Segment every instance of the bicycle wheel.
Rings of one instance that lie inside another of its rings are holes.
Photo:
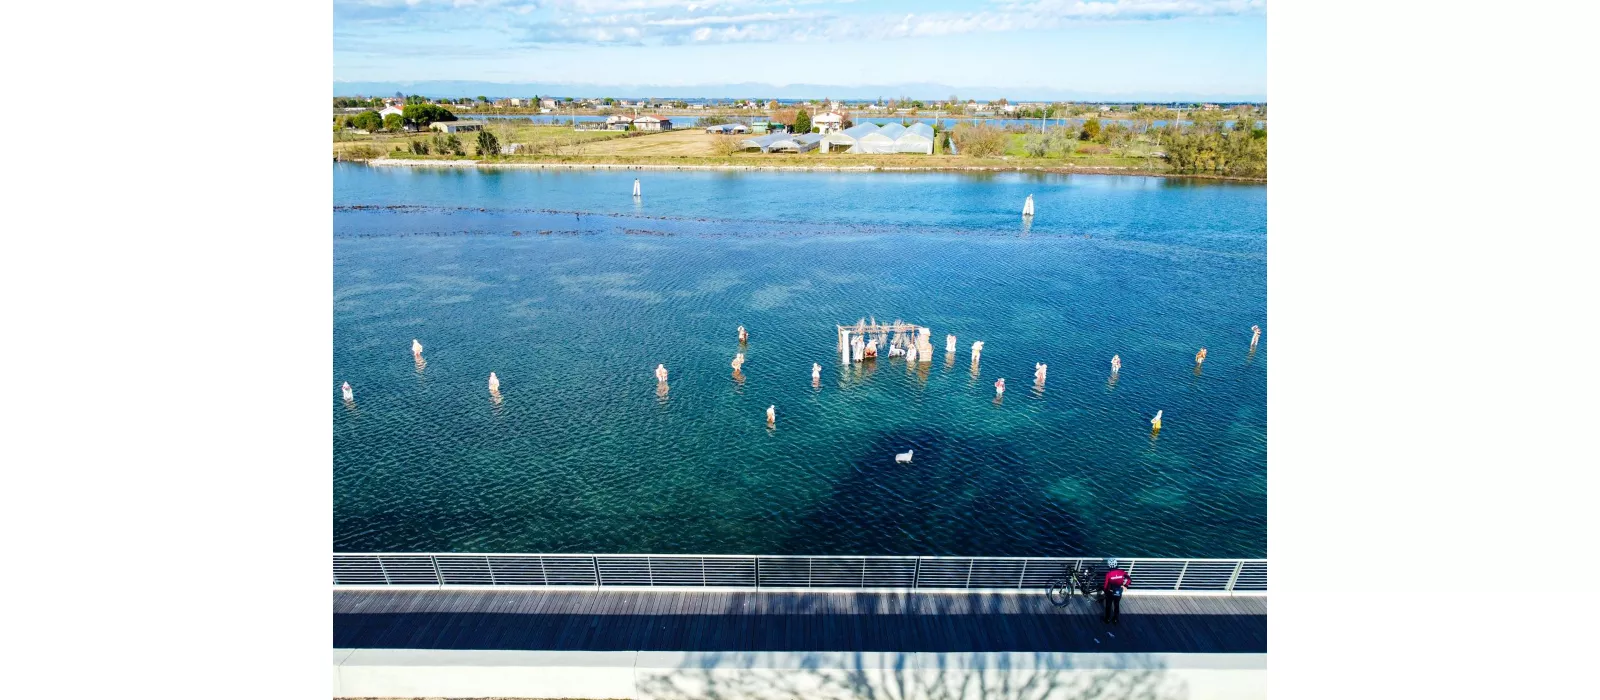
[[[1074,592],[1071,588],[1066,580],[1057,578],[1050,581],[1047,587],[1047,594],[1052,604],[1059,607],[1067,605],[1070,601]]]

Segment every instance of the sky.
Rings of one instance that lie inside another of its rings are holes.
[[[880,86],[928,84],[1014,88],[1036,87],[1108,95],[1185,93],[1217,98],[1266,96],[1266,0],[695,0],[334,0],[334,82],[461,80],[545,84],[693,86],[739,83]]]

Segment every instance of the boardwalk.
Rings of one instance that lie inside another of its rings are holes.
[[[508,590],[368,591],[337,590],[334,594],[334,648],[595,651],[760,651],[1254,653],[1266,653],[1266,598],[1258,597],[1129,596],[1124,602],[1121,625],[1105,626],[1085,603],[1056,609],[1041,594],[806,592],[672,592]]]

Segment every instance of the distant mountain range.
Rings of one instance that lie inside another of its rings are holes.
[[[435,97],[528,97],[535,96],[687,99],[817,99],[870,100],[906,97],[919,100],[944,100],[955,94],[961,99],[991,100],[1005,98],[1012,102],[1040,101],[1129,102],[1161,103],[1170,102],[1265,102],[1265,94],[1213,94],[1178,92],[1133,92],[1120,94],[1052,88],[1006,88],[960,87],[929,83],[920,83],[890,86],[850,86],[807,84],[777,85],[758,83],[713,84],[688,86],[525,83],[500,83],[473,81],[333,81],[333,96],[386,96],[398,92]]]

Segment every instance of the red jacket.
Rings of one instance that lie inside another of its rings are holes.
[[[1131,580],[1127,573],[1119,568],[1108,570],[1104,580],[1103,588],[1108,591],[1112,591],[1114,587],[1119,588],[1124,588],[1128,586]]]

